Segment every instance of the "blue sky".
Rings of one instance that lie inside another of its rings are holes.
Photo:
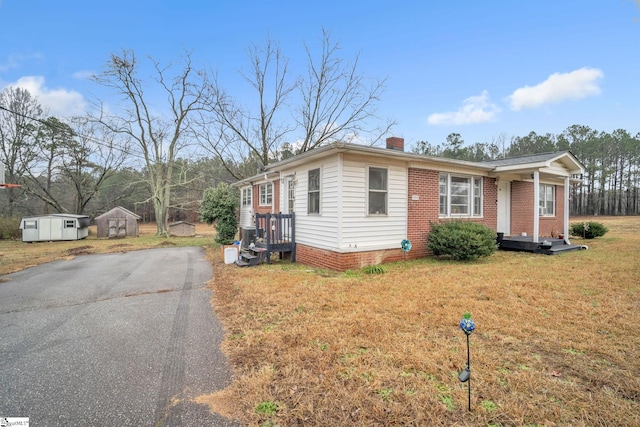
[[[100,72],[111,54],[132,48],[139,57],[150,56],[161,62],[175,61],[187,49],[198,66],[216,70],[226,87],[242,98],[244,89],[237,71],[247,66],[247,50],[251,44],[261,44],[268,35],[279,42],[293,69],[305,67],[304,43],[317,45],[323,26],[340,43],[345,60],[360,54],[360,71],[367,76],[387,78],[387,86],[379,106],[379,115],[397,120],[393,135],[404,137],[409,148],[419,139],[441,144],[451,132],[459,133],[467,143],[490,142],[501,135],[522,136],[530,132],[558,134],[574,123],[609,132],[622,127],[635,135],[640,129],[640,0],[492,1],[303,1],[179,1],[113,0],[106,2],[78,1],[0,0],[0,89],[10,85],[28,87],[54,115],[65,116],[83,112],[96,97],[108,98],[103,89],[85,77]]]

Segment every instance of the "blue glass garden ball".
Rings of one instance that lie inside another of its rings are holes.
[[[460,328],[468,335],[472,333],[475,329],[475,325],[472,319],[468,318],[462,318],[460,322]]]

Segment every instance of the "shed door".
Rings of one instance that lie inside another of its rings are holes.
[[[126,218],[110,218],[109,221],[109,231],[108,238],[121,238],[126,237]]]

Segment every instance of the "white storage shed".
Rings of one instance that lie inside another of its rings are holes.
[[[21,218],[20,227],[22,231],[22,242],[82,240],[88,236],[88,229],[90,222],[89,217],[85,215],[65,214],[50,214],[38,216]]]

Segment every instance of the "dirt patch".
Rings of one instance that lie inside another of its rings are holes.
[[[117,244],[109,246],[108,248],[111,249],[125,248],[132,247],[132,245],[131,244],[121,243],[122,244]]]
[[[82,255],[91,254],[93,253],[92,248],[93,250],[93,247],[89,245],[84,245],[86,246],[81,246],[73,248],[67,250],[67,254],[71,256],[75,256]]]
[[[166,247],[176,246],[176,243],[169,241],[163,241],[157,244],[159,245],[157,246]]]

